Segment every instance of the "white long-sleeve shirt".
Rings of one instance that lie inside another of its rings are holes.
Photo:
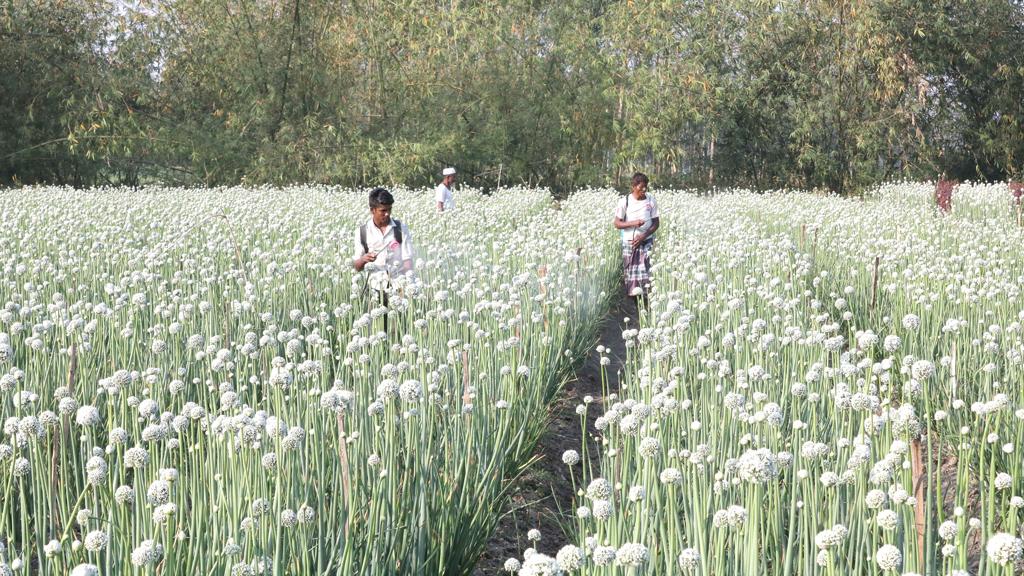
[[[370,272],[387,270],[392,277],[402,272],[403,262],[414,260],[414,252],[411,233],[405,223],[401,224],[402,243],[398,243],[394,233],[394,226],[395,220],[391,219],[383,232],[374,224],[371,216],[365,224],[366,228],[366,242],[369,252],[376,252],[377,256],[373,262],[366,264],[364,269]],[[354,241],[353,262],[358,260],[367,252],[363,248],[361,240],[359,227],[355,229]]]

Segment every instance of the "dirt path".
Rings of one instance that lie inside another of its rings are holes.
[[[579,451],[583,441],[580,421],[574,410],[588,394],[596,399],[589,410],[587,436],[588,452],[595,453],[598,447],[594,439],[593,421],[600,415],[600,400],[602,396],[601,369],[598,355],[593,349],[550,407],[548,426],[535,451],[538,460],[514,487],[510,509],[503,517],[480,559],[473,575],[488,575],[505,574],[502,567],[507,557],[521,558],[523,550],[531,545],[526,537],[528,529],[537,528],[542,532],[542,538],[537,547],[538,551],[552,556],[570,540],[565,529],[571,529],[574,512],[572,487],[569,468],[561,460],[564,451],[571,448]],[[636,305],[630,298],[614,303],[603,321],[597,343],[609,349],[610,365],[606,367],[611,392],[617,391],[619,383],[618,373],[625,357],[625,349],[621,334],[625,326],[623,319],[628,316],[635,323]],[[574,467],[578,478],[581,464]]]

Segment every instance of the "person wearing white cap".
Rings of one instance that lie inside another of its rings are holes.
[[[453,193],[451,187],[455,183],[456,170],[452,167],[448,167],[443,169],[442,173],[443,179],[436,189],[436,202],[438,211],[441,212],[453,209],[455,205]]]

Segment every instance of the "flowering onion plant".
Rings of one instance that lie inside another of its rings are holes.
[[[505,189],[489,197],[462,189],[458,209],[438,217],[429,191],[397,189],[395,215],[409,226],[416,256],[415,275],[392,280],[388,308],[351,264],[358,225],[367,220],[366,192],[314,187],[282,189],[25,189],[0,192],[0,233],[3,268],[0,296],[0,574],[147,574],[176,575],[469,573],[500,516],[510,480],[528,460],[544,422],[546,404],[590,344],[618,274],[614,233],[607,227],[605,206],[615,202],[611,191],[584,191],[555,212],[545,190]]]
[[[600,452],[569,445],[576,495],[571,543],[562,550],[545,550],[543,541],[506,565],[520,574],[855,574],[1010,575],[1021,570],[1024,473],[1017,447],[1024,441],[1024,235],[1007,209],[1007,184],[961,184],[948,215],[934,210],[931,183],[884,185],[863,199],[845,199],[785,191],[764,194],[735,190],[708,197],[662,191],[657,198],[665,217],[655,257],[650,312],[622,333],[628,354],[621,368],[603,360],[607,394],[580,410],[597,431]]]

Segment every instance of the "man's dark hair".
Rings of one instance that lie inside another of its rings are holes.
[[[642,184],[649,185],[649,179],[647,175],[641,172],[635,172],[631,179],[631,185],[636,186],[642,183]]]
[[[369,207],[372,209],[382,206],[389,206],[394,204],[394,198],[388,190],[382,187],[378,187],[371,191],[369,195]]]

